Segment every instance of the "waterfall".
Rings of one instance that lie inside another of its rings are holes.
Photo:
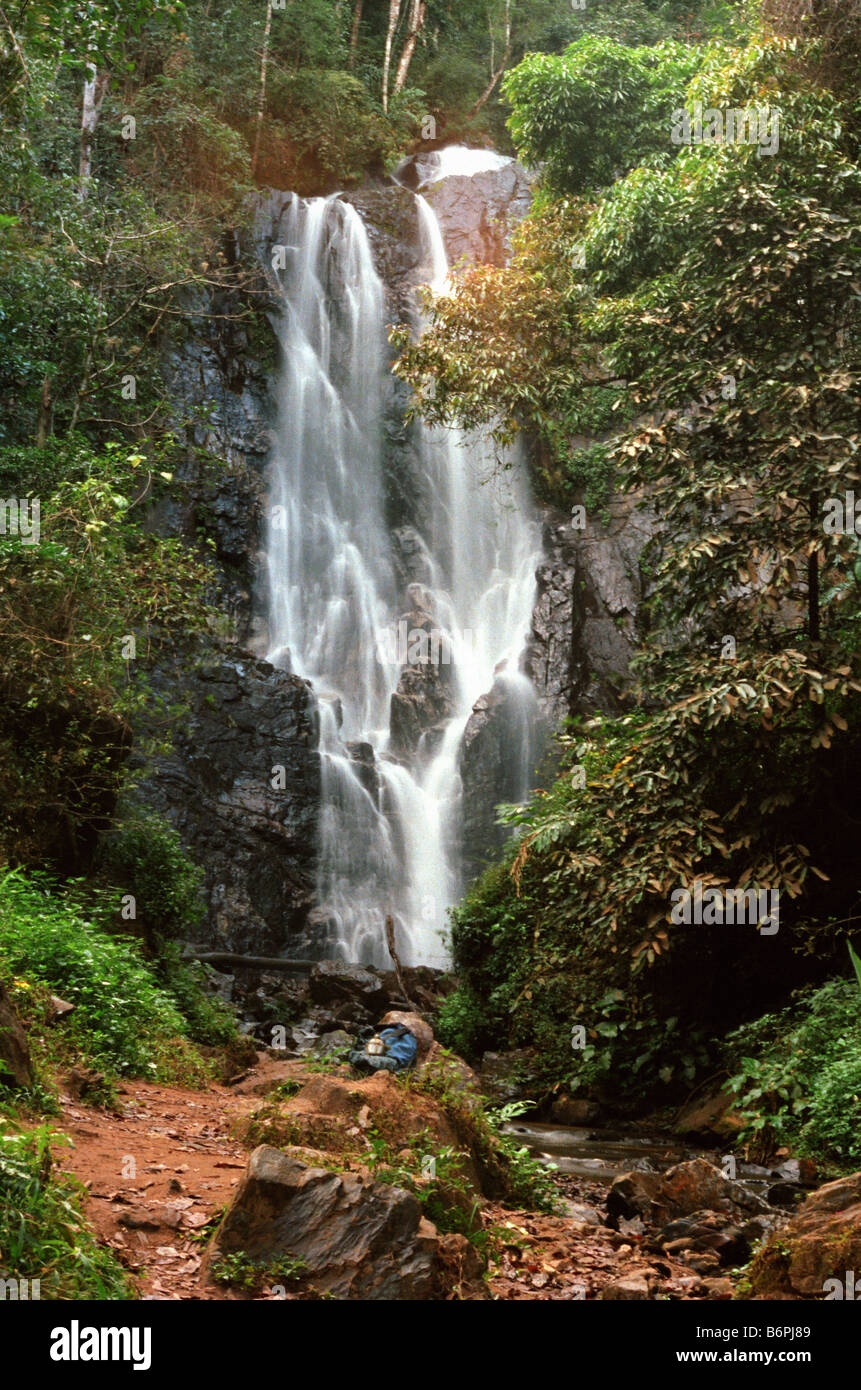
[[[336,196],[305,200],[292,196],[279,228],[283,251],[277,415],[266,550],[269,584],[269,660],[310,681],[319,707],[322,786],[316,917],[327,954],[385,966],[384,917],[391,912],[404,962],[444,966],[446,911],[460,894],[458,835],[461,789],[457,755],[475,700],[493,687],[503,698],[511,748],[507,799],[523,797],[528,790],[535,695],[517,666],[530,623],[540,545],[523,467],[516,456],[501,467],[487,443],[454,430],[419,428],[421,459],[431,500],[418,528],[428,579],[410,597],[443,637],[448,719],[432,739],[425,733],[409,758],[392,743],[389,712],[407,654],[389,639],[404,608],[384,512],[381,435],[385,357],[385,297],[361,216]],[[418,197],[419,222],[428,282],[442,292],[449,271],[440,227],[429,203]]]

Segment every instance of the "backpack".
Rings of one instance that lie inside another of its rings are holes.
[[[404,1025],[385,1025],[378,1033],[371,1029],[364,1030],[367,1035],[363,1043],[349,1054],[349,1061],[357,1070],[371,1072],[379,1070],[394,1071],[405,1069],[413,1064],[417,1055],[418,1045],[415,1037]]]

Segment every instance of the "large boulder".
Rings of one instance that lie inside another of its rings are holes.
[[[703,1158],[697,1158],[673,1166],[664,1173],[633,1171],[621,1175],[615,1179],[608,1195],[607,1205],[610,1216],[628,1218],[639,1217],[653,1224],[662,1225],[677,1218],[703,1211],[720,1212],[741,1220],[770,1212],[768,1204],[741,1184],[725,1177],[720,1170]]]
[[[750,1275],[752,1296],[758,1298],[818,1299],[861,1298],[861,1286],[854,1288],[854,1273],[861,1275],[861,1171],[822,1186],[809,1196],[776,1237],[772,1236],[754,1260]]]
[[[465,1278],[475,1280],[481,1271],[479,1259],[461,1236],[454,1251],[450,1237],[440,1237],[434,1226],[424,1219],[417,1199],[407,1191],[351,1172],[337,1173],[325,1168],[312,1168],[292,1156],[262,1145],[252,1153],[244,1176],[214,1240],[209,1259],[240,1252],[264,1265],[286,1256],[303,1262],[305,1280],[317,1291],[345,1299],[368,1301],[403,1301],[442,1297]]]
[[[384,1008],[387,1002],[387,993],[383,982],[377,974],[366,967],[341,961],[323,961],[313,967],[309,981],[309,989],[312,1001],[318,1004],[330,1004],[348,1001],[358,1003],[373,1013]]]
[[[733,1137],[743,1127],[744,1121],[733,1109],[734,1098],[719,1087],[701,1092],[686,1103],[677,1114],[672,1127],[681,1135],[692,1138],[706,1137],[725,1138]]]
[[[494,264],[500,266],[506,264],[511,254],[510,234],[528,211],[531,203],[531,178],[528,172],[514,160],[500,161],[499,166],[474,174],[452,175],[439,179],[432,168],[427,170],[429,181],[425,186],[425,194],[437,215],[450,262],[454,266],[462,261]]]
[[[434,1043],[434,1035],[431,1026],[417,1014],[411,1012],[399,1010],[391,1010],[386,1013],[381,1021],[381,1026],[390,1025],[400,1025],[407,1028],[417,1040],[417,1049],[416,1063],[420,1064],[428,1054]]]
[[[33,1082],[33,1074],[26,1034],[5,986],[0,981],[0,1085],[12,1085],[24,1088]]]

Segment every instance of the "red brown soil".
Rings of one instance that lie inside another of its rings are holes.
[[[76,1175],[89,1191],[87,1215],[102,1241],[111,1246],[132,1275],[141,1298],[177,1300],[227,1300],[247,1296],[199,1279],[203,1242],[193,1239],[228,1205],[246,1164],[249,1149],[234,1137],[231,1128],[259,1106],[264,1093],[285,1078],[312,1079],[299,1061],[276,1060],[260,1053],[257,1063],[236,1087],[214,1084],[200,1091],[133,1080],[121,1085],[119,1111],[98,1110],[62,1094],[62,1127],[74,1146],[55,1150],[59,1167]],[[566,1217],[523,1213],[485,1202],[481,1221],[496,1230],[501,1251],[491,1270],[488,1284],[495,1299],[553,1301],[595,1297],[607,1284],[648,1271],[650,1284],[659,1278],[662,1292],[672,1297],[727,1297],[726,1290],[710,1290],[679,1261],[641,1257],[635,1239]],[[591,1196],[596,1206],[600,1196],[597,1188]],[[270,1297],[265,1287],[257,1297]]]

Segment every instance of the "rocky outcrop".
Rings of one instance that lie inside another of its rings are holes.
[[[34,1078],[26,1034],[6,988],[0,980],[0,1086],[9,1085],[20,1087],[30,1086]]]
[[[450,263],[455,268],[462,260],[500,266],[505,265],[511,254],[511,233],[530,208],[532,180],[525,169],[514,159],[499,168],[468,176],[454,175],[426,186],[423,191],[439,220]]]
[[[757,1298],[857,1300],[861,1297],[861,1173],[856,1173],[825,1185],[809,1196],[776,1237],[772,1237],[759,1252],[750,1270],[751,1296]]]
[[[260,1264],[269,1265],[283,1257],[300,1262],[302,1279],[318,1293],[351,1300],[374,1301],[422,1300],[442,1297],[464,1277],[476,1279],[482,1270],[479,1259],[463,1236],[455,1239],[456,1252],[450,1237],[441,1237],[434,1226],[423,1218],[418,1200],[408,1191],[357,1174],[307,1166],[296,1158],[263,1145],[252,1152],[244,1178],[214,1240],[211,1259],[240,1252]]]
[[[263,476],[270,440],[269,373],[276,359],[276,342],[264,315],[275,306],[258,262],[253,237],[230,234],[229,259],[243,262],[244,288],[189,291],[184,337],[170,348],[164,364],[176,434],[182,449],[171,496],[150,505],[147,522],[158,533],[182,537],[193,543],[204,535],[212,540],[219,585],[219,606],[230,622],[235,641],[245,644],[255,632],[254,601],[266,490]]]
[[[398,627],[404,634],[407,660],[402,667],[397,688],[390,701],[390,726],[392,749],[396,755],[410,757],[416,753],[423,738],[425,752],[432,752],[441,738],[454,709],[454,674],[451,645],[443,636],[433,617],[425,611],[415,609],[401,617]]]
[[[618,708],[637,638],[637,621],[647,588],[639,566],[641,553],[658,528],[655,513],[633,497],[613,497],[604,516],[590,512],[582,529],[573,518],[547,508],[544,514],[544,547],[546,559],[537,572],[538,594],[524,667],[536,687],[541,707],[554,728],[568,715],[577,712],[611,711]]]
[[[340,1004],[346,1002],[356,1002],[372,1013],[385,1007],[388,996],[380,976],[365,967],[340,961],[323,961],[312,969],[309,981],[310,999],[317,1004]]]
[[[741,1219],[769,1212],[768,1204],[742,1184],[725,1177],[720,1170],[702,1157],[672,1166],[664,1173],[632,1171],[616,1178],[611,1187],[607,1204],[609,1215],[629,1218],[638,1216],[653,1223],[660,1224],[703,1210],[720,1211]]]
[[[746,1263],[757,1245],[786,1218],[744,1184],[730,1179],[702,1157],[675,1165],[663,1173],[636,1170],[617,1176],[609,1192],[606,1205],[610,1220],[622,1233],[639,1238],[647,1234],[650,1242],[671,1257],[680,1259],[697,1275],[715,1274],[720,1268]]]
[[[316,706],[306,682],[241,652],[211,653],[183,670],[182,681],[187,709],[170,752],[155,759],[140,798],[170,819],[204,872],[208,918],[200,937],[220,948],[241,953],[306,954],[316,946],[304,933],[307,914],[313,903],[313,875],[320,779]],[[175,669],[160,671],[152,682],[156,695],[170,696],[180,679]]]

